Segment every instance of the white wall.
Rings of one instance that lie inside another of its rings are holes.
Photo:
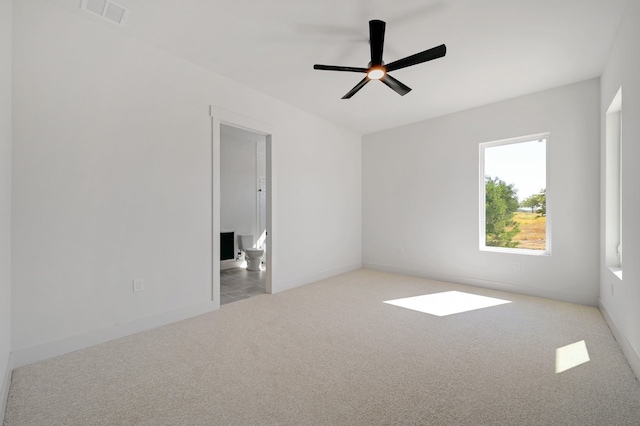
[[[118,28],[101,25],[41,0],[22,0],[14,5],[14,148],[13,347],[17,365],[113,337],[121,324],[158,325],[145,319],[200,305],[204,311],[211,306],[212,254],[212,140],[209,104],[277,127],[277,136],[273,139],[274,228],[277,232],[279,262],[273,267],[273,280],[279,290],[311,282],[317,278],[361,266],[360,207],[361,140],[360,136],[165,53],[118,32]],[[131,279],[144,278],[144,292],[132,293]]]
[[[11,55],[12,7],[12,0],[0,0],[0,420],[3,419],[10,377],[11,325],[11,132]]]
[[[637,44],[640,39],[640,2],[631,1],[629,5],[608,59],[606,67],[601,78],[601,102],[600,117],[602,124],[601,149],[602,155],[601,230],[605,229],[605,187],[604,183],[605,171],[605,127],[604,116],[618,89],[622,86],[622,185],[623,281],[619,280],[606,266],[604,248],[604,232],[601,232],[600,283],[600,302],[621,347],[638,377],[640,377],[640,263],[640,224],[637,219],[640,211],[640,193],[639,189],[640,177],[640,120],[640,51]]]
[[[599,81],[595,79],[485,106],[365,136],[363,142],[363,263],[368,267],[584,303],[596,305],[598,292],[599,162]],[[552,223],[552,256],[536,256],[479,251],[479,143],[550,131],[550,180],[548,184],[549,212]]]

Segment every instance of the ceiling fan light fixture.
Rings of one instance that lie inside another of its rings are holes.
[[[385,29],[386,25],[384,21],[376,20],[369,21],[370,38],[369,42],[370,46],[371,59],[367,68],[314,64],[313,69],[320,70],[363,73],[367,75],[361,81],[342,97],[342,99],[349,99],[372,80],[378,80],[385,84],[399,95],[403,96],[410,92],[411,88],[397,80],[388,73],[397,70],[429,61],[446,56],[446,47],[444,44],[386,64],[383,60],[384,40]]]
[[[385,76],[386,72],[386,70],[382,67],[372,67],[367,73],[368,78],[372,80],[379,80]]]

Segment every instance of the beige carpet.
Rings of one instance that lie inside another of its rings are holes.
[[[640,387],[597,308],[366,270],[360,270],[275,295],[263,295],[223,306],[222,310],[15,370],[4,425],[406,425],[640,425]],[[382,303],[387,300],[452,290],[506,299],[512,303],[441,317]],[[591,360],[561,373],[555,373],[556,349],[584,340]]]

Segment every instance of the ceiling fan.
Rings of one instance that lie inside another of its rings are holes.
[[[396,70],[425,62],[445,56],[446,52],[446,47],[444,44],[387,64],[382,61],[384,42],[384,38],[386,23],[380,20],[369,20],[371,61],[366,68],[314,64],[314,69],[319,70],[340,71],[362,73],[367,74],[358,84],[342,97],[342,99],[349,99],[371,80],[380,80],[397,93],[402,96],[408,93],[412,89],[391,76],[387,73]]]

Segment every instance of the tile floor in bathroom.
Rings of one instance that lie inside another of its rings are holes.
[[[251,297],[257,295],[265,293],[265,287],[266,271],[250,271],[243,267],[225,269],[220,271],[220,304],[223,305]]]

